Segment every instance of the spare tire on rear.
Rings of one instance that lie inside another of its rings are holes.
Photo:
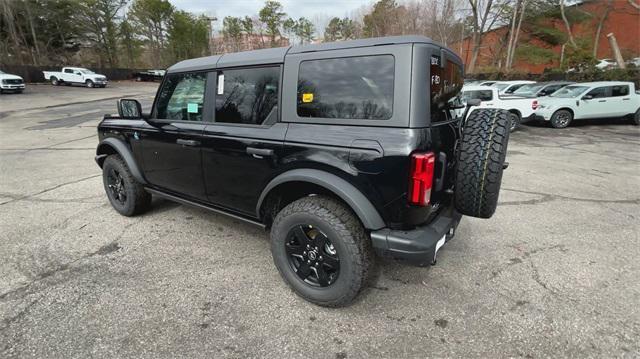
[[[497,109],[476,109],[468,117],[464,125],[460,147],[457,156],[457,168],[455,184],[455,206],[458,212],[469,216],[481,218],[490,218],[496,210],[509,137],[511,120],[509,111]]]

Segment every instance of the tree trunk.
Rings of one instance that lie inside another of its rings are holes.
[[[595,58],[597,58],[597,52],[599,47],[599,43],[600,37],[604,23],[608,17],[609,14],[612,8],[613,2],[613,0],[608,0],[605,10],[599,21],[596,32],[594,40],[594,43],[592,55]]]
[[[516,24],[518,15],[518,11],[520,3],[520,0],[517,0],[512,16],[511,21],[511,25],[509,33],[509,38],[507,46],[507,53],[505,62],[505,66],[508,71],[510,69],[509,64],[514,41]]]
[[[565,11],[565,0],[560,0],[560,6],[561,16],[565,25],[567,32],[569,42],[575,50],[576,48],[577,50],[577,46],[574,40],[573,34],[572,33],[571,26],[566,16]]]
[[[35,51],[37,57],[33,64],[37,65],[41,56],[35,29],[34,26],[33,18],[28,1],[24,1],[23,3],[24,5],[28,20],[29,24]]]
[[[512,46],[512,49],[510,53],[511,56],[508,60],[508,69],[511,69],[513,65],[514,55],[515,57],[515,51],[517,47],[519,39],[519,35],[523,19],[525,15],[525,12],[527,4],[527,0],[523,0],[521,5],[520,16],[517,27],[516,28],[514,39]]]

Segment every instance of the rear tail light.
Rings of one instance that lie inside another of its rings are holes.
[[[409,189],[409,201],[411,205],[426,206],[429,204],[431,195],[436,157],[432,151],[427,153],[415,153],[411,155],[411,165]]]
[[[539,104],[537,100],[534,100],[532,103],[532,109],[535,110],[539,107]]]

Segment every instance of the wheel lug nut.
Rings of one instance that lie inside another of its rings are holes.
[[[305,251],[303,251],[303,255],[306,255],[308,253]]]
[[[319,264],[317,261],[315,264],[316,268]]]
[[[319,260],[323,260],[323,257],[321,256],[320,255]]]

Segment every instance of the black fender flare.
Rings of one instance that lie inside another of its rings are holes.
[[[125,142],[120,139],[112,137],[110,137],[101,141],[97,147],[95,160],[101,168],[105,159],[110,153],[106,148],[111,148],[121,156],[127,165],[133,177],[141,184],[148,184],[142,172],[135,159],[129,146]]]
[[[322,187],[330,191],[347,203],[356,214],[363,224],[366,229],[375,230],[386,227],[385,222],[373,205],[364,195],[360,190],[345,180],[335,175],[328,172],[315,169],[295,169],[280,174],[270,181],[260,195],[256,208],[257,217],[260,218],[260,210],[264,200],[271,191],[279,185],[288,182],[308,182]]]

